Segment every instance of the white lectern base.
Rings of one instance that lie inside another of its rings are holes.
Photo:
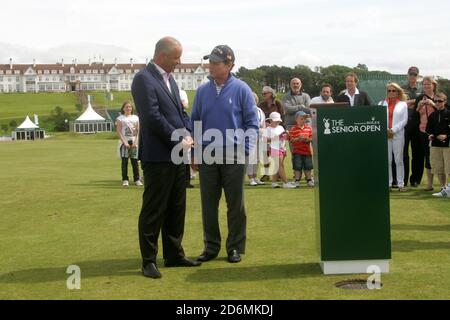
[[[322,270],[324,274],[352,274],[375,273],[389,273],[389,260],[350,260],[348,261],[322,261],[320,264]]]

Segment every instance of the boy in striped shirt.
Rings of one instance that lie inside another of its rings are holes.
[[[309,125],[305,123],[308,116],[304,111],[299,111],[295,114],[296,124],[288,133],[288,138],[292,145],[293,149],[292,156],[293,154],[293,169],[295,173],[295,185],[299,188],[303,170],[309,187],[314,187],[314,181],[312,180],[311,171],[313,168],[312,154],[311,149],[312,133],[312,129]]]

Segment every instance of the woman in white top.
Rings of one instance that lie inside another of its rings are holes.
[[[122,161],[121,167],[122,171],[122,182],[123,186],[129,186],[128,177],[128,158],[130,158],[133,170],[134,183],[138,186],[142,186],[140,179],[138,164],[138,155],[139,133],[139,118],[134,113],[134,108],[130,101],[125,101],[122,106],[121,111],[121,115],[117,118],[115,123],[116,127],[116,130],[120,140],[120,154]]]
[[[404,165],[403,161],[404,137],[404,127],[406,126],[408,119],[408,109],[406,101],[406,96],[402,89],[398,84],[392,82],[387,84],[387,95],[385,100],[380,102],[379,104],[387,108],[388,140],[389,179],[389,186],[391,186],[393,181],[392,172],[392,154],[394,155],[398,187],[400,192],[407,191],[404,187]]]

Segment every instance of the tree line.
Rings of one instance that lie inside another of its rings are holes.
[[[326,67],[315,67],[313,71],[309,66],[301,65],[297,65],[293,68],[284,66],[279,66],[275,65],[271,66],[264,65],[253,69],[248,69],[244,67],[240,67],[236,74],[236,76],[244,81],[259,95],[263,86],[268,85],[280,93],[288,92],[290,89],[290,80],[295,77],[302,79],[303,90],[308,93],[311,97],[320,95],[321,85],[325,83],[331,84],[335,95],[345,88],[344,79],[345,75],[350,72],[355,72],[360,78],[385,77],[393,76],[388,71],[369,71],[365,64],[358,64],[355,68],[339,65],[333,65]],[[439,89],[447,94],[450,94],[450,80],[443,78],[438,78]],[[406,75],[404,81],[406,83]]]

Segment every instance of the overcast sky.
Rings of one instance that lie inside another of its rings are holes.
[[[147,57],[151,58],[156,40],[168,34],[180,40],[184,48],[182,62],[197,62],[217,44],[229,44],[235,52],[237,67],[254,68],[261,65],[279,65],[292,66],[303,64],[311,67],[338,64],[354,67],[359,63],[365,63],[371,70],[384,70],[394,73],[405,73],[409,65],[418,65],[422,75],[437,75],[450,78],[450,1],[422,0],[397,1],[393,0],[341,1],[305,0],[248,1],[244,0],[212,1],[180,0],[74,0],[16,0],[2,2],[0,12],[0,63],[8,63],[11,57],[14,63],[31,63],[34,57],[38,63],[53,63],[63,58],[67,64],[75,58],[81,63],[100,55],[109,63],[113,63],[116,56],[120,62],[128,62],[130,58],[143,63]]]

